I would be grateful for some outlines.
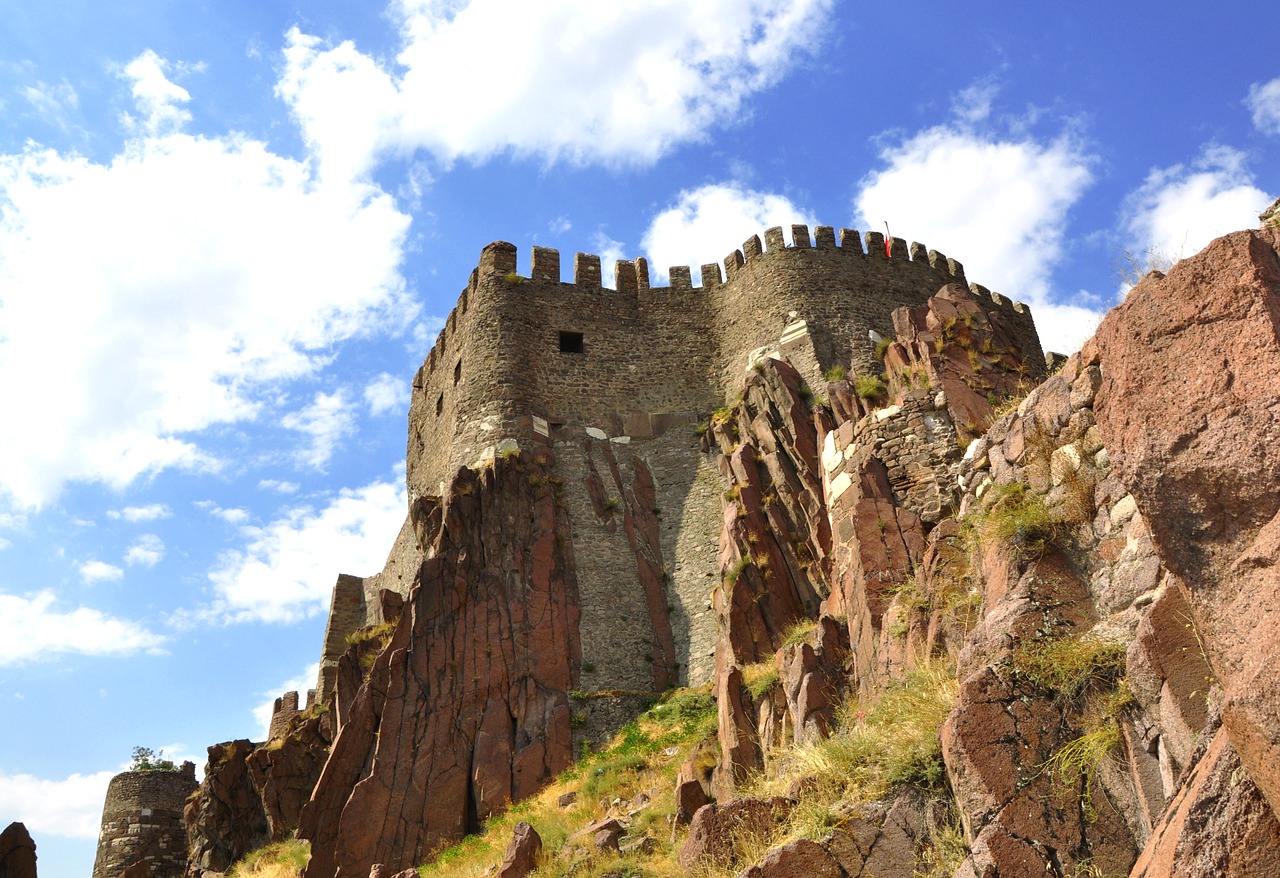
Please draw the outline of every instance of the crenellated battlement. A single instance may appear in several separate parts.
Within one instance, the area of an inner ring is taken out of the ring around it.
[[[523,256],[512,243],[497,241],[486,246],[437,339],[414,379],[414,419],[424,425],[410,441],[411,493],[432,493],[451,467],[472,461],[504,439],[536,433],[545,440],[552,426],[572,421],[620,427],[633,415],[711,410],[734,393],[744,362],[753,350],[774,345],[798,326],[807,339],[802,371],[816,387],[824,370],[836,364],[859,374],[879,370],[869,334],[890,335],[893,308],[921,304],[946,284],[961,283],[1004,315],[1019,335],[1036,338],[1029,309],[966,279],[963,264],[925,245],[873,231],[795,224],[786,231],[778,225],[748,239],[718,262],[702,263],[696,276],[691,265],[670,266],[665,286],[653,286],[647,260],[642,257],[605,266],[597,254],[575,253],[569,282],[559,250],[535,245]]]
[[[927,266],[950,281],[962,284],[995,307],[1021,315],[1028,313],[1026,306],[967,280],[962,263],[920,243],[893,236],[887,248],[884,234],[868,230],[864,236],[854,229],[816,226],[811,237],[808,225],[794,224],[790,226],[791,244],[786,243],[783,227],[770,227],[763,236],[753,235],[718,263],[705,263],[699,266],[700,283],[693,283],[692,265],[669,266],[667,286],[652,287],[647,259],[615,260],[611,286],[605,286],[601,256],[579,252],[574,255],[572,281],[562,281],[561,255],[558,249],[539,246],[531,248],[527,274],[520,275],[518,248],[506,242],[494,242],[483,249],[479,261],[414,382],[416,387],[422,386],[423,377],[433,372],[449,338],[454,334],[482,277],[500,276],[519,295],[524,282],[575,287],[581,290],[635,297],[632,303],[639,304],[644,298],[674,293],[699,294],[733,283],[743,269],[763,258],[776,258],[779,254],[809,251],[827,251],[876,265]]]

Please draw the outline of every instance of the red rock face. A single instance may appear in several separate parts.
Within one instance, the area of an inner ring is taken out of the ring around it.
[[[298,826],[302,810],[312,793],[329,752],[332,737],[329,728],[329,713],[295,722],[291,731],[274,748],[260,747],[250,754],[246,761],[251,781],[261,801],[269,825],[271,841],[282,841],[291,836]]]
[[[299,834],[313,844],[307,878],[366,875],[375,862],[394,872],[425,862],[431,851],[472,831],[499,806],[526,797],[572,761],[568,692],[575,687],[574,670],[580,662],[577,598],[566,516],[555,504],[549,458],[524,455],[497,459],[491,469],[458,471],[418,580],[390,641],[356,695],[301,822]]]
[[[1134,493],[1165,566],[1186,585],[1197,629],[1214,672],[1224,689],[1223,724],[1245,768],[1275,809],[1280,808],[1280,578],[1275,565],[1280,553],[1280,319],[1280,229],[1228,234],[1174,267],[1166,278],[1151,274],[1104,320],[1096,339],[1103,375],[1096,402],[1097,421],[1115,467]]]
[[[267,843],[270,839],[266,815],[260,798],[251,781],[246,761],[255,748],[250,741],[242,739],[208,747],[207,775],[196,792],[187,801],[183,814],[188,843],[188,874],[199,874],[206,871],[223,872],[247,853]]]
[[[23,823],[15,822],[8,825],[0,835],[0,876],[7,878],[36,878],[36,847]]]

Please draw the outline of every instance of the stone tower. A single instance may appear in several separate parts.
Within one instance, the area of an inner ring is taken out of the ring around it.
[[[130,771],[116,775],[109,784],[105,800],[99,839],[92,878],[117,878],[127,867],[145,861],[153,878],[181,878],[185,871],[187,856],[187,840],[183,817],[183,809],[187,797],[197,789],[194,763],[187,761],[177,770]]]

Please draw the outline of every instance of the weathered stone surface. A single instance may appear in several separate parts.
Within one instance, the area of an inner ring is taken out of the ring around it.
[[[843,871],[821,843],[807,839],[801,839],[771,850],[762,860],[739,873],[738,878],[842,878]]]
[[[0,878],[37,878],[37,863],[36,846],[23,823],[13,821],[0,834]]]
[[[1022,394],[1045,376],[1044,358],[1035,339],[1029,339],[1008,321],[1006,313],[957,283],[947,284],[923,306],[895,309],[893,317],[897,340],[886,352],[885,365],[890,378],[892,398],[925,382],[934,392],[943,391],[961,441],[976,439],[992,424],[994,411],[992,401]]]
[[[293,723],[286,735],[269,745],[257,748],[245,759],[250,779],[263,807],[272,841],[281,841],[291,836],[298,826],[302,810],[309,799],[328,755],[332,737],[330,730],[330,713],[316,715]]]
[[[736,798],[720,804],[708,804],[697,811],[690,826],[689,836],[679,852],[678,860],[682,868],[688,869],[699,863],[706,862],[729,864],[735,855],[735,836],[750,835],[766,839],[779,825],[791,808],[789,800],[777,798],[767,800],[751,798]]]
[[[1225,731],[1219,729],[1186,778],[1131,872],[1132,878],[1257,878],[1280,875],[1280,824],[1256,785],[1244,776],[1240,762]]]
[[[114,878],[130,864],[146,861],[154,878],[180,878],[187,870],[187,835],[184,826],[184,803],[197,788],[194,763],[184,762],[178,770],[127,771],[112,778],[106,793],[92,878]]]
[[[141,860],[125,868],[120,874],[120,878],[151,878],[152,873],[150,864],[145,860]]]
[[[301,821],[299,834],[313,844],[307,878],[365,875],[376,861],[398,871],[422,863],[432,849],[476,829],[499,806],[526,796],[572,761],[568,692],[578,684],[577,599],[567,521],[555,503],[549,455],[523,454],[496,458],[491,469],[459,471],[451,487],[438,532],[431,536],[431,552],[390,643],[379,655],[340,732]]]
[[[536,866],[542,849],[542,839],[535,829],[525,821],[521,821],[514,827],[512,838],[508,845],[497,873],[497,878],[524,878],[531,873]]]
[[[249,852],[269,842],[271,835],[262,801],[250,778],[247,760],[256,747],[249,740],[242,739],[210,746],[204,780],[194,796],[188,800],[183,812],[189,852],[188,869],[190,873],[227,871],[231,865]]]
[[[1148,276],[1104,321],[1096,336],[1103,376],[1096,402],[1098,425],[1113,464],[1131,488],[1166,567],[1186,584],[1196,625],[1210,663],[1225,692],[1223,724],[1246,770],[1275,809],[1280,807],[1280,581],[1275,566],[1280,549],[1280,357],[1280,256],[1280,229],[1229,234],[1177,265],[1165,277]]]

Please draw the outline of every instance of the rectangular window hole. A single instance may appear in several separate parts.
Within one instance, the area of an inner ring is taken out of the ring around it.
[[[583,333],[577,332],[559,331],[559,350],[563,353],[584,353],[584,337]]]
[[[438,416],[442,414],[443,406],[443,394],[440,394],[436,402],[436,415]]]

